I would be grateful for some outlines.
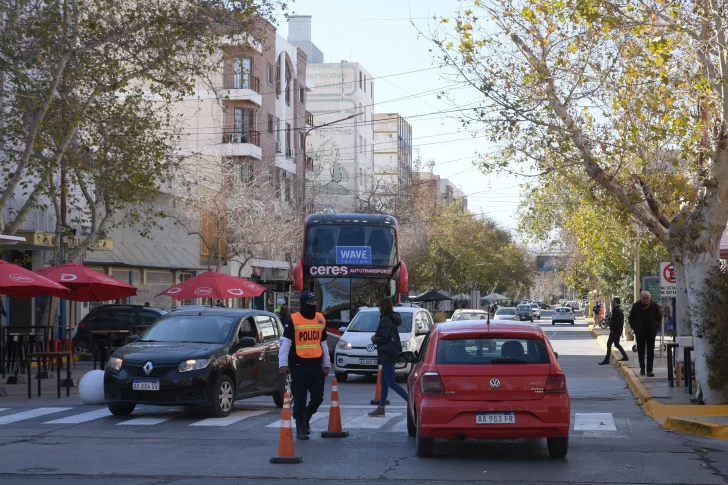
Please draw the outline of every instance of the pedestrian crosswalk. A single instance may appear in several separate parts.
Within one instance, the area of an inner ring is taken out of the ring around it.
[[[234,410],[229,416],[222,418],[209,418],[200,413],[180,408],[160,408],[140,405],[129,417],[114,417],[106,407],[99,407],[89,410],[88,406],[73,407],[5,408],[0,408],[0,430],[4,428],[29,428],[38,427],[49,431],[55,425],[59,430],[70,426],[121,427],[132,430],[136,427],[165,426],[172,427],[197,428],[235,429],[242,427],[253,429],[268,430],[271,434],[281,426],[280,410],[270,407],[262,406],[258,409],[240,408]],[[371,410],[371,406],[355,405],[341,407],[342,428],[349,430],[376,431],[391,433],[407,433],[406,407],[402,406],[392,406],[384,417],[370,417],[366,414]],[[615,419],[611,413],[575,413],[572,422],[572,429],[576,436],[607,437],[625,434],[630,429],[625,419]],[[316,433],[327,430],[329,418],[328,408],[322,406],[321,411],[315,414],[311,421],[311,430]]]

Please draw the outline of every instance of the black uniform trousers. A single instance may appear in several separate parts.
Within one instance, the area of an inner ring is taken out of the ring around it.
[[[324,399],[325,376],[322,366],[315,366],[294,365],[291,369],[291,390],[293,397],[293,419],[301,419],[305,416],[311,416],[317,412]],[[310,401],[307,400],[310,393]]]

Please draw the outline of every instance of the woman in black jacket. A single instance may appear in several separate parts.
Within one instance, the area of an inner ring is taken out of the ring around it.
[[[380,301],[379,309],[380,313],[380,319],[378,327],[371,339],[373,343],[377,345],[378,363],[381,367],[381,393],[379,406],[368,415],[372,417],[385,416],[385,407],[390,387],[408,403],[408,394],[395,380],[395,368],[401,348],[401,344],[398,327],[402,324],[401,316],[394,311],[391,299],[385,298]]]

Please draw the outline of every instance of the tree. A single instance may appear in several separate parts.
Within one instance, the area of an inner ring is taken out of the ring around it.
[[[451,38],[433,37],[446,63],[483,94],[485,101],[469,121],[485,123],[488,135],[503,147],[497,157],[483,159],[484,169],[527,166],[541,174],[575,167],[588,176],[623,211],[630,214],[664,245],[676,265],[680,306],[685,310],[704,289],[706,276],[718,265],[720,240],[728,220],[728,101],[724,6],[713,3],[617,2],[584,0],[557,2],[534,0],[524,4],[510,0],[477,0],[456,19]],[[725,401],[724,389],[712,388],[706,360],[715,351],[704,332],[711,332],[699,315],[692,315],[698,384],[706,403]],[[478,18],[491,18],[488,28],[478,27]],[[679,321],[688,322],[685,311]]]

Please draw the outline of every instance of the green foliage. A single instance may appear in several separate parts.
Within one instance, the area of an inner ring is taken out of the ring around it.
[[[728,354],[725,350],[728,346],[728,321],[725,317],[728,312],[728,268],[724,265],[714,267],[705,279],[703,289],[698,295],[695,304],[691,305],[691,314],[697,317],[693,319],[696,323],[698,337],[708,340],[710,350],[705,359],[710,373],[709,384],[712,389],[722,392],[724,396],[728,399]]]

